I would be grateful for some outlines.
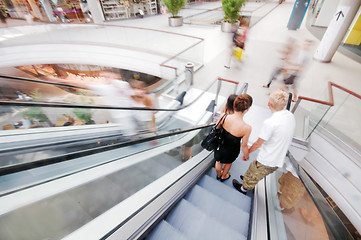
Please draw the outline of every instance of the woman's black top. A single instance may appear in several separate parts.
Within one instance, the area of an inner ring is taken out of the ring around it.
[[[220,161],[222,163],[233,163],[236,159],[238,156],[240,152],[240,144],[242,137],[236,137],[234,136],[224,129],[223,130],[223,144],[221,144],[219,148],[214,151],[214,156],[216,160],[216,161]]]

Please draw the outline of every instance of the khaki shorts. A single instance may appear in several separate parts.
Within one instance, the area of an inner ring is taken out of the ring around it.
[[[245,189],[249,190],[254,189],[255,185],[262,179],[269,174],[275,171],[279,167],[271,167],[263,165],[256,160],[254,160],[250,165],[244,176],[243,181],[243,185]]]

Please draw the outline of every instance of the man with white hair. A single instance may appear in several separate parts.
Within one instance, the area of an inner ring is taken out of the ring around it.
[[[259,148],[260,150],[257,157],[250,165],[244,176],[239,176],[243,180],[243,184],[234,179],[233,182],[233,186],[239,191],[244,194],[246,194],[248,190],[254,189],[255,185],[262,179],[269,174],[273,172],[278,168],[284,166],[287,151],[291,143],[295,128],[295,119],[292,113],[284,109],[287,103],[288,98],[288,94],[281,90],[277,90],[270,95],[268,106],[272,112],[272,116],[265,120],[261,129],[258,140],[249,148],[249,153],[253,152]],[[243,156],[242,160],[246,161],[245,157]]]

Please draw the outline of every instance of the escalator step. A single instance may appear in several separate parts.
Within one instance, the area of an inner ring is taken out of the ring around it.
[[[146,239],[147,240],[187,240],[187,238],[176,229],[169,224],[169,223],[164,220],[162,220]]]
[[[186,195],[185,199],[209,215],[214,218],[236,231],[246,236],[247,236],[248,232],[249,217],[249,213],[246,212],[238,208],[232,204],[197,185]]]
[[[223,224],[223,223],[211,217],[192,204],[186,200],[182,199],[173,210],[169,215],[166,220],[170,224],[175,228],[182,233],[188,238],[197,240],[201,239],[214,240],[224,239],[231,240],[236,239],[238,240],[247,239],[246,237]]]
[[[251,204],[251,198],[238,192],[237,190],[232,187],[230,187],[223,183],[207,175],[204,175],[198,183],[199,186],[231,203],[237,207],[241,209],[246,212],[250,212]],[[224,196],[228,196],[228,198],[224,199]]]

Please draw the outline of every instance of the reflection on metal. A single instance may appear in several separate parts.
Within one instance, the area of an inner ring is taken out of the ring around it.
[[[326,196],[326,199],[330,205],[333,209],[337,207],[336,203],[328,196],[327,198]]]
[[[187,85],[187,89],[189,89],[193,84],[194,68],[194,64],[190,62],[188,62],[185,66],[185,80]]]

